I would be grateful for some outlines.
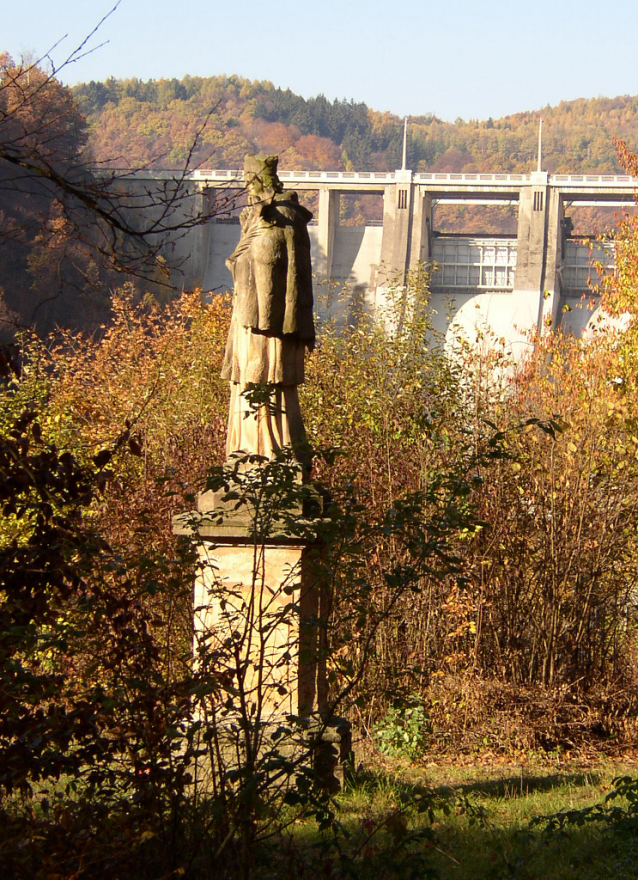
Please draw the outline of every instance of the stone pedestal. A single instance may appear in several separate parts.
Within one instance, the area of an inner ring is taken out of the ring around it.
[[[259,512],[254,503],[237,501],[236,493],[206,492],[198,498],[198,511],[174,517],[173,532],[191,537],[195,541],[200,564],[194,588],[195,653],[218,651],[220,670],[232,679],[231,686],[241,693],[234,699],[247,701],[247,714],[264,729],[293,728],[296,754],[305,747],[311,754],[315,768],[328,786],[336,787],[340,770],[351,756],[350,725],[343,719],[329,716],[325,652],[330,596],[321,581],[321,542],[312,538],[311,519],[303,514],[308,500],[293,511],[300,526],[295,535],[288,522],[270,520],[264,538]],[[289,748],[282,740],[282,750]]]

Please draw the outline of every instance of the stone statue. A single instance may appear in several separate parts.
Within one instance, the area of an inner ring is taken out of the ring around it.
[[[277,176],[277,156],[247,155],[244,171],[249,203],[240,216],[242,231],[238,246],[226,262],[234,281],[233,311],[221,376],[230,382],[231,392],[226,450],[228,459],[235,452],[255,453],[270,458],[285,447],[291,447],[302,464],[305,433],[298,398],[298,385],[303,383],[305,349],[312,350],[315,341],[310,246],[307,225],[313,214],[299,204],[296,192],[285,192]],[[256,405],[245,392],[255,386],[267,386],[271,400]]]
[[[336,763],[351,763],[350,723],[334,715],[328,700],[325,655],[332,593],[318,560],[321,532],[313,526],[323,514],[323,495],[308,482],[305,436],[297,389],[304,380],[304,353],[314,345],[313,299],[308,224],[313,214],[299,204],[295,192],[284,193],[277,175],[277,157],[247,156],[244,164],[249,205],[241,212],[241,240],[227,262],[234,280],[234,301],[222,375],[230,383],[231,393],[226,453],[230,463],[198,498],[198,511],[174,516],[173,533],[192,536],[200,560],[195,587],[195,658],[205,646],[227,657],[230,673],[241,669],[244,690],[255,697],[254,728],[291,726],[291,736],[277,742],[282,754],[288,754],[290,741],[297,755],[305,752],[328,789],[337,787]],[[235,453],[257,454],[269,459],[291,447],[299,467],[248,468]],[[239,747],[232,713],[218,725],[224,754],[233,755]],[[304,720],[290,725],[291,716]],[[202,711],[202,722],[210,723]]]

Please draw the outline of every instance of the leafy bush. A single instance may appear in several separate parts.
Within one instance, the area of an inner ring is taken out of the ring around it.
[[[378,750],[389,757],[401,757],[413,760],[420,757],[427,748],[427,739],[430,729],[428,716],[422,700],[416,700],[409,704],[391,706],[383,718],[373,727],[373,734]]]

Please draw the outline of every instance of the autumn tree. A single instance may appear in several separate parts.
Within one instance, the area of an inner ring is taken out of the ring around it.
[[[93,330],[109,316],[111,289],[123,282],[118,273],[136,282],[141,292],[162,289],[169,295],[173,291],[170,274],[162,253],[168,240],[174,241],[211,217],[209,213],[192,211],[186,180],[192,156],[208,118],[189,128],[187,144],[180,154],[181,169],[169,181],[131,186],[125,175],[97,166],[88,147],[87,123],[70,90],[36,63],[15,63],[7,54],[0,56],[0,205],[2,258],[0,272],[0,314],[6,330],[31,325],[44,332],[60,325]],[[137,170],[129,165],[127,174]]]
[[[75,104],[70,92],[36,65],[16,65],[7,54],[0,56],[0,204],[2,260],[0,264],[0,286],[5,320],[21,325],[35,323],[44,328],[69,316],[73,306],[61,292],[67,286],[78,290],[97,280],[97,266],[88,253],[81,248],[70,233],[79,220],[75,213],[78,206],[65,190],[79,186],[84,173],[87,132],[85,121]]]

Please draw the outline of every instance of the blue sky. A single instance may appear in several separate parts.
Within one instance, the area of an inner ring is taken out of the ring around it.
[[[376,109],[415,115],[433,112],[445,120],[496,117],[583,97],[638,94],[638,0],[617,0],[609,5],[599,0],[482,0],[419,0],[295,0],[249,0],[202,3],[197,0],[122,0],[88,45],[106,44],[60,73],[67,84],[110,76],[148,78],[237,74],[250,79],[266,79],[308,97],[322,92],[325,96],[361,100]],[[30,0],[22,4],[10,3],[0,17],[0,48],[17,58],[26,52],[44,53],[62,39],[50,55],[58,68],[112,7],[116,0]]]

